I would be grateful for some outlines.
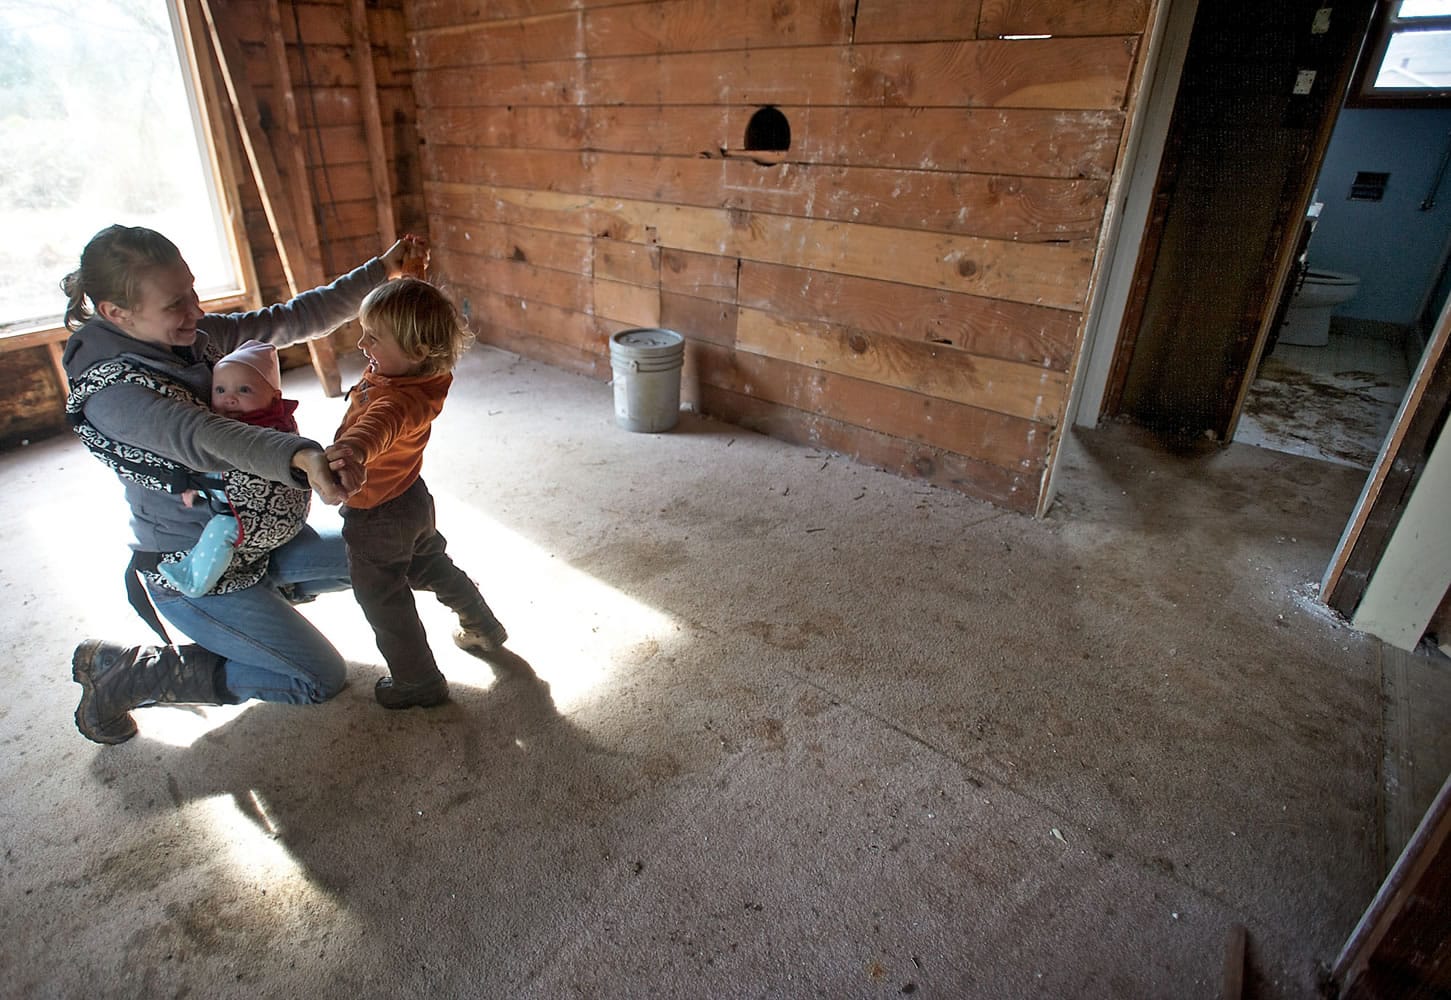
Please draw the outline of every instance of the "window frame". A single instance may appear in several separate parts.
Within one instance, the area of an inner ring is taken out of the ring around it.
[[[1378,90],[1373,86],[1383,63],[1390,42],[1395,35],[1428,30],[1451,30],[1451,15],[1400,20],[1396,16],[1403,0],[1379,0],[1369,32],[1359,58],[1346,104],[1358,108],[1451,108],[1451,86],[1437,89],[1387,88]]]

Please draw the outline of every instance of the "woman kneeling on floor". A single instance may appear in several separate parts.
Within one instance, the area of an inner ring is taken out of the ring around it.
[[[175,245],[162,234],[140,227],[110,226],[89,240],[76,271],[66,277],[68,339],[62,359],[71,385],[66,416],[85,445],[121,478],[135,536],[126,585],[133,605],[165,639],[157,611],[194,641],[188,645],[130,646],[99,640],[82,641],[73,656],[73,677],[83,688],[75,719],[81,734],[98,743],[123,743],[137,732],[131,709],[155,703],[229,704],[251,699],[300,704],[326,701],[344,687],[346,666],[339,652],[292,605],[349,586],[346,549],[337,530],[319,531],[283,510],[309,487],[331,505],[361,486],[365,473],[355,462],[330,465],[320,444],[305,437],[238,421],[209,409],[214,364],[248,339],[281,347],[325,335],[352,318],[369,290],[405,270],[405,259],[427,253],[423,241],[408,239],[327,286],[301,294],[285,304],[247,313],[204,314],[194,289],[192,273]],[[189,491],[222,489],[251,539],[211,590],[194,598],[172,588],[157,567],[184,559],[216,512],[206,503],[189,503]]]

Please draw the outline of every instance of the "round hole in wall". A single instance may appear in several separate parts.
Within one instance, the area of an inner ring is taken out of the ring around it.
[[[747,151],[789,151],[791,140],[790,124],[785,115],[777,107],[767,106],[756,110],[749,121],[746,129],[744,146]]]

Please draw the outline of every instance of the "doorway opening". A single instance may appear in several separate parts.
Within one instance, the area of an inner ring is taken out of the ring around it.
[[[1262,354],[1233,439],[1277,451],[1308,456],[1370,471],[1389,431],[1447,294],[1445,277],[1451,241],[1451,199],[1437,190],[1445,184],[1441,164],[1451,152],[1451,108],[1342,107],[1318,174],[1291,280],[1286,285],[1276,325]],[[1368,196],[1359,179],[1369,174],[1385,175],[1384,188]]]
[[[1389,17],[1421,10],[1408,0],[1360,0],[1331,10],[1310,0],[1245,8],[1175,1],[1166,18],[1194,8],[1171,114],[1153,120],[1163,133],[1162,153],[1133,168],[1153,183],[1136,186],[1126,205],[1142,204],[1143,225],[1135,261],[1116,254],[1107,288],[1127,291],[1101,311],[1118,335],[1095,343],[1087,378],[1104,374],[1102,403],[1075,419],[1118,419],[1141,425],[1172,444],[1212,446],[1235,440],[1257,372],[1287,360],[1292,346],[1319,352],[1328,374],[1350,373],[1353,383],[1329,386],[1340,402],[1361,393],[1377,413],[1357,427],[1370,437],[1359,452],[1311,433],[1316,457],[1369,471],[1317,593],[1320,600],[1347,617],[1353,614],[1397,527],[1413,486],[1429,458],[1451,397],[1451,313],[1434,309],[1444,298],[1451,194],[1438,191],[1441,153],[1451,142],[1451,126],[1410,129],[1425,165],[1381,158],[1389,125],[1406,130],[1407,112],[1451,111],[1451,87],[1433,87],[1435,102],[1410,108],[1405,93],[1377,102],[1354,71]],[[1319,283],[1352,283],[1356,291],[1331,306],[1384,307],[1383,293],[1396,288],[1401,306],[1357,315],[1341,307],[1336,333],[1378,333],[1384,343],[1335,363],[1330,349],[1276,342],[1303,273],[1313,268]],[[1342,118],[1369,131],[1332,174],[1331,141]],[[1430,222],[1424,250],[1413,253],[1407,221],[1386,216],[1403,196],[1419,226]],[[1305,416],[1314,403],[1296,399],[1282,406],[1288,419]],[[1312,230],[1305,220],[1318,206],[1323,211]],[[1406,328],[1429,334],[1425,348]],[[1366,208],[1381,215],[1372,221],[1355,213]],[[1336,248],[1368,258],[1336,256]],[[1378,72],[1371,89],[1386,89]],[[1351,233],[1332,239],[1337,224]],[[1444,53],[1451,83],[1451,50]]]

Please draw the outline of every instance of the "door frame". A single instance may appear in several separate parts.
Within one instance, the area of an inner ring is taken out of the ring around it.
[[[1138,257],[1144,241],[1184,62],[1199,0],[1163,0],[1157,11],[1148,42],[1145,75],[1151,82],[1133,122],[1125,155],[1128,179],[1116,203],[1121,207],[1104,253],[1107,263],[1088,307],[1083,343],[1063,424],[1093,427],[1100,421],[1138,271]]]
[[[1451,397],[1451,305],[1450,301],[1443,307],[1432,335],[1323,577],[1320,588],[1321,600],[1348,618],[1355,613],[1396,531],[1400,528],[1401,515],[1437,438],[1447,433],[1441,426]]]

